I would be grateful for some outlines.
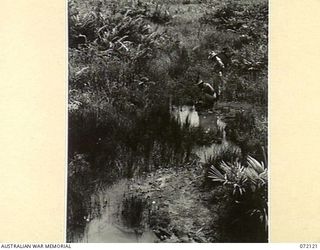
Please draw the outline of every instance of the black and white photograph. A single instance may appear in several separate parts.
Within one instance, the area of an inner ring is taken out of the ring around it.
[[[68,120],[67,137],[68,142],[66,240],[70,243],[264,243],[269,242],[268,157],[268,72],[269,4],[267,0],[67,0],[68,32]]]

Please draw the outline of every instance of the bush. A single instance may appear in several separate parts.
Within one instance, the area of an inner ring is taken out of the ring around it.
[[[239,162],[229,163],[222,162],[218,167],[211,166],[209,177],[212,181],[222,183],[229,191],[229,193],[231,204],[228,205],[228,210],[226,217],[220,220],[220,222],[225,224],[226,237],[233,240],[231,242],[268,242],[268,220],[267,191],[268,185],[267,168],[252,157],[248,156],[246,166],[242,166]]]
[[[265,153],[265,149],[267,148],[267,130],[265,126],[264,127],[266,121],[259,121],[256,115],[251,111],[239,111],[235,113],[235,117],[230,120],[227,126],[226,130],[227,138],[232,141],[240,147],[244,160],[248,154],[252,155],[260,161],[266,162],[267,157]],[[263,115],[260,119],[266,119]],[[260,123],[261,127],[258,126]],[[245,160],[243,163],[245,164]]]

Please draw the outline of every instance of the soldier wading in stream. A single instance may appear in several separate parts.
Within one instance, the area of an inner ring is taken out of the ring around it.
[[[213,71],[217,73],[218,73],[220,81],[215,85],[218,87],[214,88],[210,83],[205,82],[201,80],[198,81],[197,85],[201,90],[203,94],[204,100],[206,103],[210,103],[215,104],[219,97],[220,97],[221,93],[222,86],[224,82],[223,79],[223,74],[225,73],[226,69],[231,63],[231,56],[234,54],[227,48],[223,48],[221,52],[217,53],[213,51],[210,52],[209,55],[208,59],[212,60],[214,62]]]

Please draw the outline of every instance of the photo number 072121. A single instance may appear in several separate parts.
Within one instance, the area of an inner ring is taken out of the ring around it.
[[[268,56],[268,0],[152,0],[68,0],[68,158],[67,223],[67,242],[146,242],[150,243],[201,242],[206,243],[235,242],[268,242]]]

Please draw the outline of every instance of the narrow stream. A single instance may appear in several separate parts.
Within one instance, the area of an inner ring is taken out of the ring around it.
[[[139,230],[125,226],[125,223],[122,218],[121,213],[123,210],[123,201],[130,189],[130,181],[125,179],[124,179],[111,186],[91,196],[91,204],[92,210],[90,215],[85,218],[88,222],[85,229],[84,235],[75,240],[78,242],[87,243],[85,242],[96,243],[152,243],[158,239],[151,230],[146,227],[142,230]]]
[[[137,230],[136,228],[128,227],[122,218],[121,213],[123,210],[123,201],[130,190],[130,181],[124,179],[111,186],[91,196],[91,214],[84,217],[87,222],[83,236],[80,236],[73,241],[80,242],[109,243],[115,242],[120,243],[124,243],[128,242],[135,243],[141,242],[146,243],[154,243],[158,239],[151,229],[145,224],[142,229]],[[198,127],[200,126],[207,131],[219,129],[219,116],[213,113],[200,114],[195,110],[194,106],[179,106],[181,107],[171,106],[171,114],[180,124],[182,126],[187,123],[192,127]],[[225,132],[223,131],[223,135],[222,144],[212,144],[211,146],[194,148],[193,152],[197,154],[200,159],[200,162],[204,162],[222,148],[228,145],[228,143],[225,138]]]
[[[194,153],[200,158],[200,162],[205,163],[208,159],[216,154],[221,150],[229,145],[226,139],[226,135],[225,128],[226,124],[222,121],[221,122],[221,117],[213,112],[202,114],[197,112],[194,106],[184,106],[179,106],[181,107],[172,106],[171,111],[172,116],[179,122],[181,126],[185,125],[187,122],[192,127],[202,127],[207,132],[217,130],[221,130],[222,135],[222,140],[221,144],[217,144],[213,143],[212,145],[208,146],[200,146],[193,149],[193,153]]]

